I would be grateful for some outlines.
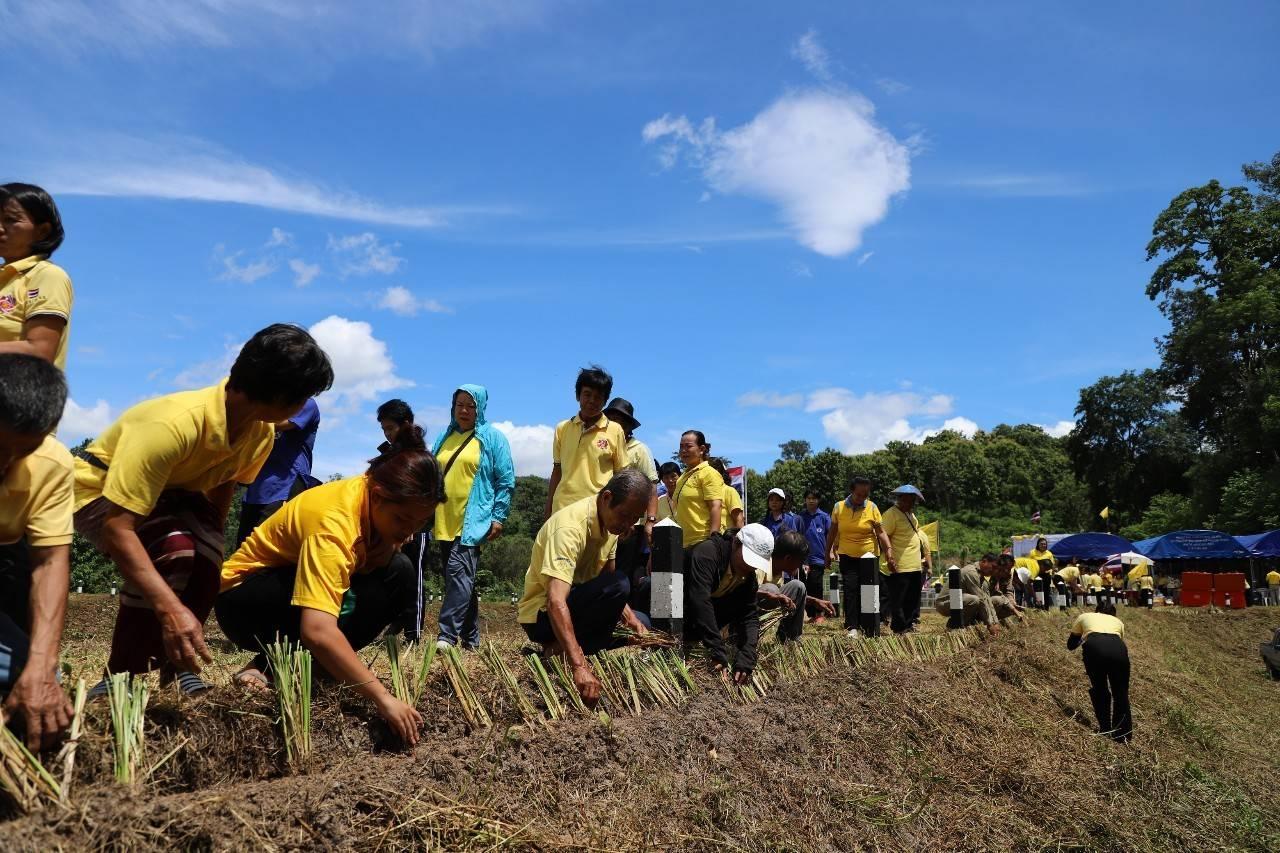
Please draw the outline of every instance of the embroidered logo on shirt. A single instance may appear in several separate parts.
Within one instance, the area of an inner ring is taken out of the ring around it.
[[[36,288],[27,290],[27,299],[34,299],[38,297],[40,292],[39,288]]]
[[[595,443],[598,448],[602,450],[607,450],[609,447],[609,443],[608,439],[598,439]]]
[[[15,297],[9,294],[6,294],[0,297],[0,312],[7,314],[11,313],[16,307],[16,301]]]

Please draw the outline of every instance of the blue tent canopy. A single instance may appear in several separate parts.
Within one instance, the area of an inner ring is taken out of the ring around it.
[[[1232,536],[1218,531],[1206,530],[1183,530],[1133,543],[1134,550],[1154,560],[1199,558],[1218,559],[1246,559],[1251,556],[1249,550]]]
[[[1245,536],[1238,536],[1234,538],[1249,551],[1254,557],[1280,557],[1280,529],[1267,532]]]
[[[1064,559],[1074,557],[1086,560],[1101,559],[1134,549],[1132,543],[1123,537],[1106,533],[1090,532],[1067,536],[1050,546],[1055,557]]]

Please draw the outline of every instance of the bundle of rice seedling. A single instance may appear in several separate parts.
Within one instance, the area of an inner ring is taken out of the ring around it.
[[[141,677],[134,679],[127,673],[117,673],[110,676],[108,687],[108,695],[113,737],[114,759],[114,774],[117,781],[123,784],[132,784],[137,778],[137,770],[144,756],[144,738],[145,709],[149,698],[149,691],[145,678]]]
[[[68,737],[59,754],[63,767],[61,790],[61,796],[64,804],[69,804],[76,755],[82,730],[83,716],[87,695],[85,679],[78,679],[73,704],[73,715]]]
[[[554,655],[550,660],[554,671],[562,687],[576,710],[584,714],[589,712],[575,684],[566,667],[563,658]]]
[[[559,698],[552,681],[540,656],[535,654],[526,657],[526,662],[533,675],[549,717],[554,721],[565,717],[565,710]]]
[[[28,813],[43,800],[50,803],[58,803],[62,796],[61,787],[39,760],[8,727],[2,709],[0,709],[0,786],[8,795],[20,812]]]
[[[597,655],[589,659],[598,681],[602,684],[601,694],[605,705],[616,713],[621,710],[627,708],[627,703],[623,697],[623,693],[615,679],[612,667],[606,664],[607,655]]]
[[[613,638],[627,641],[627,645],[648,649],[657,648],[678,648],[681,644],[680,640],[673,635],[659,630],[650,628],[643,634],[639,634],[630,628],[619,624],[614,631]]]
[[[492,725],[491,718],[474,691],[461,654],[456,646],[449,646],[444,650],[445,660],[445,671],[452,688],[462,707],[463,713],[472,729],[487,728]]]
[[[289,764],[296,769],[304,769],[309,762],[311,755],[311,725],[312,657],[300,643],[295,644],[286,639],[270,643],[266,649],[273,676],[280,715],[280,722]]]
[[[401,701],[416,707],[425,689],[427,680],[436,652],[436,644],[431,642],[417,643],[404,650],[397,634],[389,634],[384,637],[384,644],[388,658],[388,664],[393,694]]]
[[[487,642],[481,652],[481,658],[503,688],[524,722],[531,723],[544,719],[520,686],[516,677],[492,642]]]

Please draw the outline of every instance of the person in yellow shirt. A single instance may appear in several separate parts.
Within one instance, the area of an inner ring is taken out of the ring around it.
[[[633,589],[633,605],[648,610],[648,566],[650,550],[649,546],[653,527],[658,519],[657,495],[655,490],[652,504],[630,534],[621,538],[618,544],[617,567],[631,578]],[[657,467],[650,448],[634,434],[641,424],[635,416],[633,406],[626,398],[614,397],[603,410],[608,419],[622,427],[626,441],[625,448],[629,466],[642,472],[655,486],[659,481]]]
[[[708,460],[708,464],[720,475],[724,484],[721,519],[720,532],[724,532],[731,529],[739,529],[745,525],[745,518],[743,501],[737,489],[732,484],[732,480],[722,459],[716,457]]]
[[[66,272],[49,260],[63,242],[64,232],[59,212],[52,198],[41,187],[20,183],[0,185],[0,276],[0,354],[9,353],[37,355],[65,370],[74,292]]]
[[[881,525],[882,517],[877,505],[870,500],[871,480],[856,475],[851,482],[849,496],[836,504],[831,514],[832,520],[827,539],[828,565],[835,566],[838,559],[841,573],[841,582],[848,602],[854,602],[853,591],[859,588],[857,565],[855,561],[870,553],[890,560],[893,556],[893,548]],[[856,606],[845,606],[844,611],[844,625],[847,631],[856,631],[860,614]]]
[[[420,427],[404,425],[384,453],[372,461],[364,475],[326,483],[299,494],[257,528],[222,567],[214,612],[224,633],[240,650],[256,652],[254,659],[234,677],[244,687],[264,689],[271,674],[264,648],[278,638],[297,641],[310,650],[326,673],[371,701],[392,730],[409,745],[416,743],[422,718],[413,707],[395,698],[362,661],[356,651],[370,644],[400,615],[417,582],[412,564],[398,557],[398,549],[425,525],[442,500],[443,475],[435,456],[427,450]]]
[[[1280,605],[1280,572],[1273,568],[1265,577],[1268,587],[1267,591],[1272,605]]]
[[[919,619],[920,602],[924,571],[932,571],[931,547],[927,536],[922,532],[914,511],[917,503],[924,503],[924,495],[913,485],[905,484],[890,492],[897,502],[882,515],[882,528],[890,543],[889,555],[882,563],[892,631],[901,634],[912,630]]]
[[[438,644],[455,645],[460,641],[466,649],[477,650],[480,643],[478,617],[479,599],[476,578],[482,545],[499,537],[507,520],[515,487],[515,471],[508,440],[504,434],[486,421],[488,390],[480,385],[461,385],[453,393],[450,425],[438,436],[432,448],[442,468],[446,499],[434,516],[433,538],[438,544],[445,577],[445,592],[439,615]],[[413,614],[417,627],[422,625],[421,591]]]
[[[517,618],[530,640],[541,645],[544,654],[565,656],[575,685],[586,705],[593,707],[598,700],[601,686],[585,657],[612,645],[613,633],[620,620],[639,634],[647,630],[628,605],[631,593],[629,577],[615,569],[617,537],[627,533],[648,509],[654,486],[641,471],[627,467],[614,476],[597,495],[582,498],[552,515],[537,534],[524,582],[524,592],[517,608]]]
[[[1036,546],[1027,554],[1027,558],[1037,563],[1042,570],[1047,569],[1049,575],[1052,575],[1058,565],[1056,557],[1049,549],[1048,544],[1048,539],[1041,537],[1037,539]]]
[[[0,353],[0,503],[0,696],[4,696],[4,714],[25,729],[26,744],[32,752],[51,747],[70,722],[72,709],[58,681],[59,656],[70,571],[70,545],[72,538],[73,466],[69,452],[50,435],[57,428],[67,397],[67,386],[61,371],[38,355]]]
[[[593,365],[580,371],[575,384],[575,396],[579,405],[579,414],[558,424],[554,433],[552,450],[553,464],[549,482],[545,513],[548,518],[555,512],[584,497],[596,495],[614,474],[629,466],[626,438],[622,427],[604,414],[603,409],[612,391],[613,379],[603,368]]]
[[[1097,605],[1096,612],[1081,614],[1074,622],[1067,641],[1067,650],[1073,650],[1083,644],[1083,660],[1091,685],[1089,692],[1101,732],[1120,742],[1128,742],[1132,733],[1132,720],[1129,699],[1130,661],[1124,639],[1124,625],[1115,615],[1115,606],[1107,601]]]
[[[676,484],[672,498],[676,520],[683,532],[683,545],[687,554],[690,549],[722,528],[724,487],[723,478],[708,463],[710,447],[701,431],[691,430],[682,434],[679,446],[679,454],[684,471]]]
[[[210,661],[202,626],[214,603],[225,545],[224,526],[236,485],[253,482],[273,447],[274,425],[295,415],[309,398],[330,388],[334,375],[327,356],[307,331],[296,326],[276,324],[257,332],[241,349],[227,379],[215,386],[151,399],[129,408],[75,459],[75,529],[114,561],[124,579],[107,668],[109,672],[142,673],[159,666],[163,683],[177,678],[180,688],[191,694],[209,688],[198,676],[202,660]],[[106,694],[106,678],[90,691],[95,696]]]

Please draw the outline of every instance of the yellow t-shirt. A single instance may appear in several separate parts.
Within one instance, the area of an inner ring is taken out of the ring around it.
[[[31,547],[50,547],[69,544],[72,540],[73,528],[72,519],[74,471],[73,458],[65,447],[51,436],[46,436],[40,446],[31,454],[15,462],[0,483],[0,544],[7,545],[18,542],[25,536]]]
[[[1266,576],[1266,580],[1269,586],[1275,588],[1280,586],[1280,571],[1272,570]]]
[[[1037,562],[1044,560],[1051,561],[1052,567],[1051,575],[1056,570],[1057,562],[1052,552],[1047,550],[1041,551],[1034,549],[1027,554],[1027,558]]]
[[[578,500],[552,515],[543,526],[536,537],[524,583],[524,592],[518,607],[518,621],[523,624],[537,623],[538,614],[546,609],[548,580],[554,578],[573,585],[582,584],[598,576],[607,563],[615,558],[618,537],[605,530],[598,517],[596,496],[592,495]]]
[[[1144,575],[1138,579],[1138,588],[1144,590],[1149,590],[1154,588],[1154,579],[1149,575]]]
[[[673,517],[674,513],[672,498],[670,494],[658,496],[657,519],[660,521]]]
[[[1060,569],[1057,573],[1069,584],[1079,583],[1081,578],[1081,573],[1079,567],[1070,565]]]
[[[442,470],[461,448],[461,452],[453,463],[444,481],[445,501],[437,506],[432,536],[439,541],[451,541],[462,537],[465,511],[481,458],[481,446],[478,440],[465,441],[474,431],[461,432],[453,431],[443,442],[436,457]]]
[[[928,538],[919,528],[919,524],[913,513],[909,516],[901,511],[895,504],[883,513],[882,526],[889,539],[899,574],[921,571],[923,563],[922,548],[927,551],[930,546]],[[887,562],[881,561],[881,574],[890,575]]]
[[[553,439],[553,463],[561,466],[561,478],[553,498],[552,514],[584,497],[597,495],[607,484],[614,474],[630,465],[626,447],[626,440],[622,427],[602,414],[594,424],[585,428],[579,414],[558,424]]]
[[[263,422],[248,423],[234,445],[227,442],[225,380],[217,386],[159,397],[138,404],[127,410],[86,449],[110,469],[105,471],[79,458],[75,458],[75,507],[76,511],[100,496],[137,515],[146,516],[153,510],[162,492],[169,488],[206,493],[227,482],[252,483],[271,452],[274,440],[274,425]]]
[[[721,531],[726,531],[732,527],[732,514],[733,510],[743,511],[743,502],[736,488],[726,484],[723,488],[723,493],[721,513]],[[747,523],[744,515],[742,522],[737,526],[742,527]]]
[[[64,270],[41,256],[33,256],[7,264],[0,269],[0,342],[22,341],[25,322],[40,316],[58,317],[66,321],[53,361],[56,366],[65,371],[70,331],[70,320],[74,296],[72,284]]]
[[[673,494],[676,521],[683,530],[683,546],[687,549],[707,539],[713,531],[710,527],[711,515],[710,501],[723,501],[725,485],[722,476],[704,461],[685,471],[677,481]],[[723,524],[723,504],[721,514]]]
[[[1079,635],[1085,640],[1091,633],[1110,634],[1123,637],[1124,633],[1124,625],[1121,620],[1108,614],[1092,612],[1086,612],[1077,617],[1069,633]]]
[[[879,553],[878,543],[872,524],[881,524],[882,517],[877,505],[868,499],[862,507],[856,509],[850,508],[847,497],[836,504],[832,512],[833,522],[838,525],[837,554],[858,558],[868,553]]]
[[[1039,564],[1034,560],[1028,557],[1015,558],[1015,568],[1025,568],[1029,573],[1030,579],[1034,579],[1038,577],[1040,572]]]
[[[657,467],[651,452],[647,445],[634,437],[626,441],[625,447],[629,467],[633,467],[645,474],[651,483],[658,483]]]
[[[368,516],[366,477],[362,475],[323,484],[300,493],[256,528],[222,567],[220,591],[233,589],[253,574],[269,569],[296,566],[297,570],[291,604],[338,616],[352,575],[370,569],[365,566],[367,539],[364,527]]]
[[[1086,589],[1097,589],[1101,587],[1101,579],[1099,575],[1095,573],[1083,575],[1082,584]]]

